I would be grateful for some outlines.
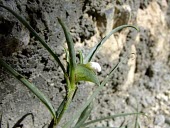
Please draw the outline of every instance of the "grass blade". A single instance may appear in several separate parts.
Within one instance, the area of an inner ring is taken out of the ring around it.
[[[123,25],[121,26],[120,26],[114,29],[107,35],[100,41],[102,42],[100,42],[93,47],[87,55],[84,60],[84,63],[86,63],[90,62],[92,58],[95,54],[96,52],[105,42],[112,34],[126,27],[131,27],[136,29],[137,30],[139,29],[132,25]]]
[[[77,114],[73,115],[73,118],[64,125],[63,128],[70,128],[75,119],[77,119],[84,110],[92,101],[99,93],[110,78],[113,73],[113,71],[115,71],[120,63],[120,61],[111,71],[108,75],[108,77],[106,77],[104,81],[99,85],[101,86],[98,86],[94,93],[90,96],[90,97],[81,107],[76,113]]]
[[[91,102],[85,109],[81,114],[75,126],[73,127],[76,128],[81,128],[79,127],[84,125],[83,124],[87,119],[91,113],[93,107],[93,103]]]
[[[50,102],[45,96],[35,85],[31,83],[21,75],[17,72],[5,62],[1,59],[0,60],[0,65],[1,65],[11,74],[26,86],[31,92],[37,96],[40,100],[48,109],[52,115],[55,120],[56,120],[56,116],[55,111],[51,103]]]
[[[54,119],[52,119],[48,127],[49,128],[53,128],[55,121],[54,123]],[[44,128],[46,128],[45,125]]]
[[[65,35],[68,48],[69,54],[69,60],[70,64],[69,62],[70,66],[69,68],[70,70],[70,75],[69,73],[70,79],[70,86],[71,88],[75,88],[75,75],[76,61],[76,56],[74,47],[73,40],[70,34],[70,33],[66,27],[66,26],[62,21],[62,20],[58,18],[58,21],[62,27],[63,30]]]
[[[123,116],[123,117],[126,116],[133,115],[144,114],[142,113],[121,113],[123,114],[119,114],[111,116],[104,117],[99,119],[93,120],[83,124],[82,126],[86,126],[91,124],[94,123],[108,119],[111,119]]]
[[[61,116],[60,115],[62,112],[64,108],[64,106],[66,102],[66,98],[64,98],[64,99],[59,106],[56,112],[56,117],[57,119]],[[54,118],[53,118],[48,126],[48,128],[53,128],[55,121],[54,123]]]
[[[74,68],[75,70],[76,64],[76,54],[75,53],[73,40],[71,36],[69,31],[68,30],[66,26],[60,18],[56,18],[58,19],[58,21],[63,29],[66,39],[69,53],[70,57],[70,63],[73,69]]]
[[[138,128],[138,115],[137,113],[135,120],[134,128]]]
[[[28,116],[30,115],[32,117],[33,125],[34,123],[34,115],[32,113],[28,113],[26,114],[19,119],[14,125],[12,128],[16,128],[20,126],[21,126],[21,122]]]
[[[66,98],[64,98],[57,110],[56,113],[57,118],[58,118],[64,108],[64,105],[66,101]]]
[[[69,31],[68,30],[66,26],[60,18],[58,18],[58,21],[62,27],[65,35],[68,47],[70,59],[70,65],[71,65],[74,70],[76,66],[76,54],[75,53],[73,40],[71,36]]]
[[[58,63],[61,68],[62,69],[64,73],[66,73],[65,69],[63,65],[58,57],[51,49],[46,43],[37,33],[27,22],[26,20],[16,13],[11,9],[10,8],[5,6],[1,4],[0,3],[0,7],[1,7],[7,10],[11,13],[25,26],[38,41],[39,39],[39,41],[53,57]]]

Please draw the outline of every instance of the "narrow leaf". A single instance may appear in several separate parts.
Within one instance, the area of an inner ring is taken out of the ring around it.
[[[93,103],[91,102],[84,110],[81,114],[75,126],[73,127],[76,128],[80,128],[81,126],[85,126],[83,124],[87,119],[90,115],[93,107]]]
[[[138,121],[138,128],[140,128],[140,125]]]
[[[64,98],[57,110],[56,113],[57,119],[64,108],[64,105],[66,101],[66,98]]]
[[[26,86],[31,92],[37,96],[40,100],[48,109],[51,113],[54,119],[56,120],[56,116],[55,111],[50,102],[45,96],[35,85],[31,83],[21,75],[17,72],[5,62],[1,59],[0,60],[0,65],[1,65],[11,74]]]
[[[66,26],[62,21],[62,20],[58,18],[58,21],[62,27],[65,35],[68,47],[70,58],[70,64],[74,70],[76,66],[76,54],[75,53],[73,40],[70,34],[70,33],[66,27]]]
[[[73,118],[64,125],[63,128],[70,128],[75,119],[77,119],[84,110],[92,101],[99,93],[110,78],[111,76],[117,68],[120,62],[111,70],[112,71],[108,74],[108,78],[107,76],[104,81],[98,86],[100,87],[97,87],[97,88],[87,101],[85,102],[75,114],[74,116],[73,114]]]
[[[54,119],[52,119],[48,127],[49,128],[53,128],[54,126],[54,122],[55,124]],[[45,126],[44,128],[46,128]]]
[[[0,3],[0,7],[1,7],[7,10],[11,13],[25,26],[38,41],[39,39],[39,41],[53,57],[56,61],[57,63],[58,61],[59,66],[60,66],[64,73],[66,73],[65,69],[63,65],[58,57],[51,49],[46,43],[37,33],[28,23],[27,21],[11,9],[10,8],[5,6],[1,4]]]
[[[114,29],[106,36],[100,41],[102,42],[100,42],[93,47],[87,55],[84,60],[84,63],[86,63],[90,62],[92,58],[95,54],[96,52],[105,42],[112,34],[126,27],[131,27],[136,29],[137,30],[139,29],[132,25],[123,25],[121,26],[120,26]]]
[[[113,119],[119,117],[123,117],[121,116],[125,117],[123,116],[135,115],[142,114],[144,113],[121,113],[123,114],[112,115],[114,116],[109,116],[98,119],[90,121],[82,125],[83,126],[85,126],[98,122],[108,119]]]
[[[95,73],[93,73],[95,72],[91,70],[84,65],[83,64],[79,64],[76,66],[75,75],[75,80],[76,82],[83,81],[89,81],[97,84],[100,85],[99,81]]]

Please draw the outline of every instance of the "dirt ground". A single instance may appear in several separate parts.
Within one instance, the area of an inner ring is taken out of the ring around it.
[[[0,2],[10,7],[18,13],[25,17],[35,29],[56,52],[61,59],[64,59],[64,53],[65,39],[62,31],[55,17],[61,17],[69,28],[74,40],[76,52],[81,49],[85,55],[93,45],[98,42],[113,29],[121,25],[130,24],[137,26],[139,28],[139,32],[132,28],[127,28],[120,31],[111,36],[107,42],[103,46],[93,60],[101,64],[102,72],[97,74],[101,80],[105,78],[113,66],[121,59],[122,63],[116,71],[111,79],[96,99],[94,105],[95,106],[89,120],[98,118],[109,115],[113,115],[121,113],[126,113],[139,111],[144,113],[148,116],[139,116],[139,123],[142,128],[170,128],[170,50],[170,2],[166,0],[101,0],[48,0],[50,1],[42,0],[7,0],[0,0]],[[53,106],[57,108],[64,97],[65,93],[62,71],[49,55],[24,27],[9,13],[0,7],[0,46],[1,54],[6,61],[13,67],[40,88],[49,98],[52,102]],[[13,78],[0,67],[0,110],[3,114],[3,123],[2,128],[6,128],[7,121],[12,126],[20,117],[27,113],[33,113],[35,120],[35,124],[33,126],[30,116],[23,123],[23,128],[40,128],[49,123],[50,115],[44,106],[40,103],[38,99],[16,80]],[[76,96],[67,113],[63,122],[70,119],[72,115],[76,110],[77,106],[79,106],[85,101],[89,94],[95,90],[96,86],[90,83],[80,85]],[[111,120],[103,121],[94,125],[100,127],[118,127],[122,124],[124,125],[128,124],[129,128],[134,127],[135,116],[129,116],[125,118],[122,117]]]

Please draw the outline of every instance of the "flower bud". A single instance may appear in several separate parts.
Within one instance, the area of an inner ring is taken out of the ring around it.
[[[101,72],[101,65],[100,67],[99,63],[95,62],[90,62],[86,64],[87,67],[95,71],[100,72]]]

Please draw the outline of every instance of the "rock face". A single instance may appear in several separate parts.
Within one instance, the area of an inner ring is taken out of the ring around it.
[[[1,0],[0,2],[10,7],[18,13],[22,15],[45,40],[50,47],[56,52],[63,62],[64,54],[65,38],[56,17],[62,18],[72,34],[75,44],[76,51],[82,50],[85,55],[90,48],[98,42],[114,28],[124,24],[132,24],[137,26],[141,30],[138,32],[131,28],[125,29],[118,32],[110,37],[100,50],[94,59],[102,65],[102,73],[98,75],[101,80],[106,77],[112,67],[117,64],[118,59],[122,61],[120,66],[104,89],[95,100],[95,107],[90,119],[95,119],[104,116],[120,113],[136,112],[138,103],[138,111],[146,113],[149,117],[139,116],[139,120],[141,127],[169,128],[168,117],[170,114],[170,64],[170,40],[169,36],[170,32],[170,4],[166,0],[158,1],[127,1],[121,0],[117,1],[105,0],[48,0],[50,1],[42,0],[14,0]],[[48,96],[54,106],[57,108],[62,100],[65,94],[64,84],[62,71],[49,55],[33,37],[26,28],[17,21],[17,19],[5,10],[0,7],[0,50],[4,60],[5,60],[14,68],[35,84],[41,90]],[[33,113],[35,120],[34,127],[41,128],[50,121],[50,114],[34,95],[29,92],[24,86],[0,68],[0,112],[3,112],[3,128],[6,128],[7,121],[11,126],[26,113]],[[66,115],[64,120],[68,120],[72,114],[76,111],[77,106],[80,106],[95,86],[90,84],[86,84],[79,87],[77,94]],[[134,116],[123,118],[105,121],[96,124],[95,126],[100,126],[119,127],[123,122],[133,128],[135,120]],[[23,123],[24,128],[29,128],[33,127],[30,116]]]

